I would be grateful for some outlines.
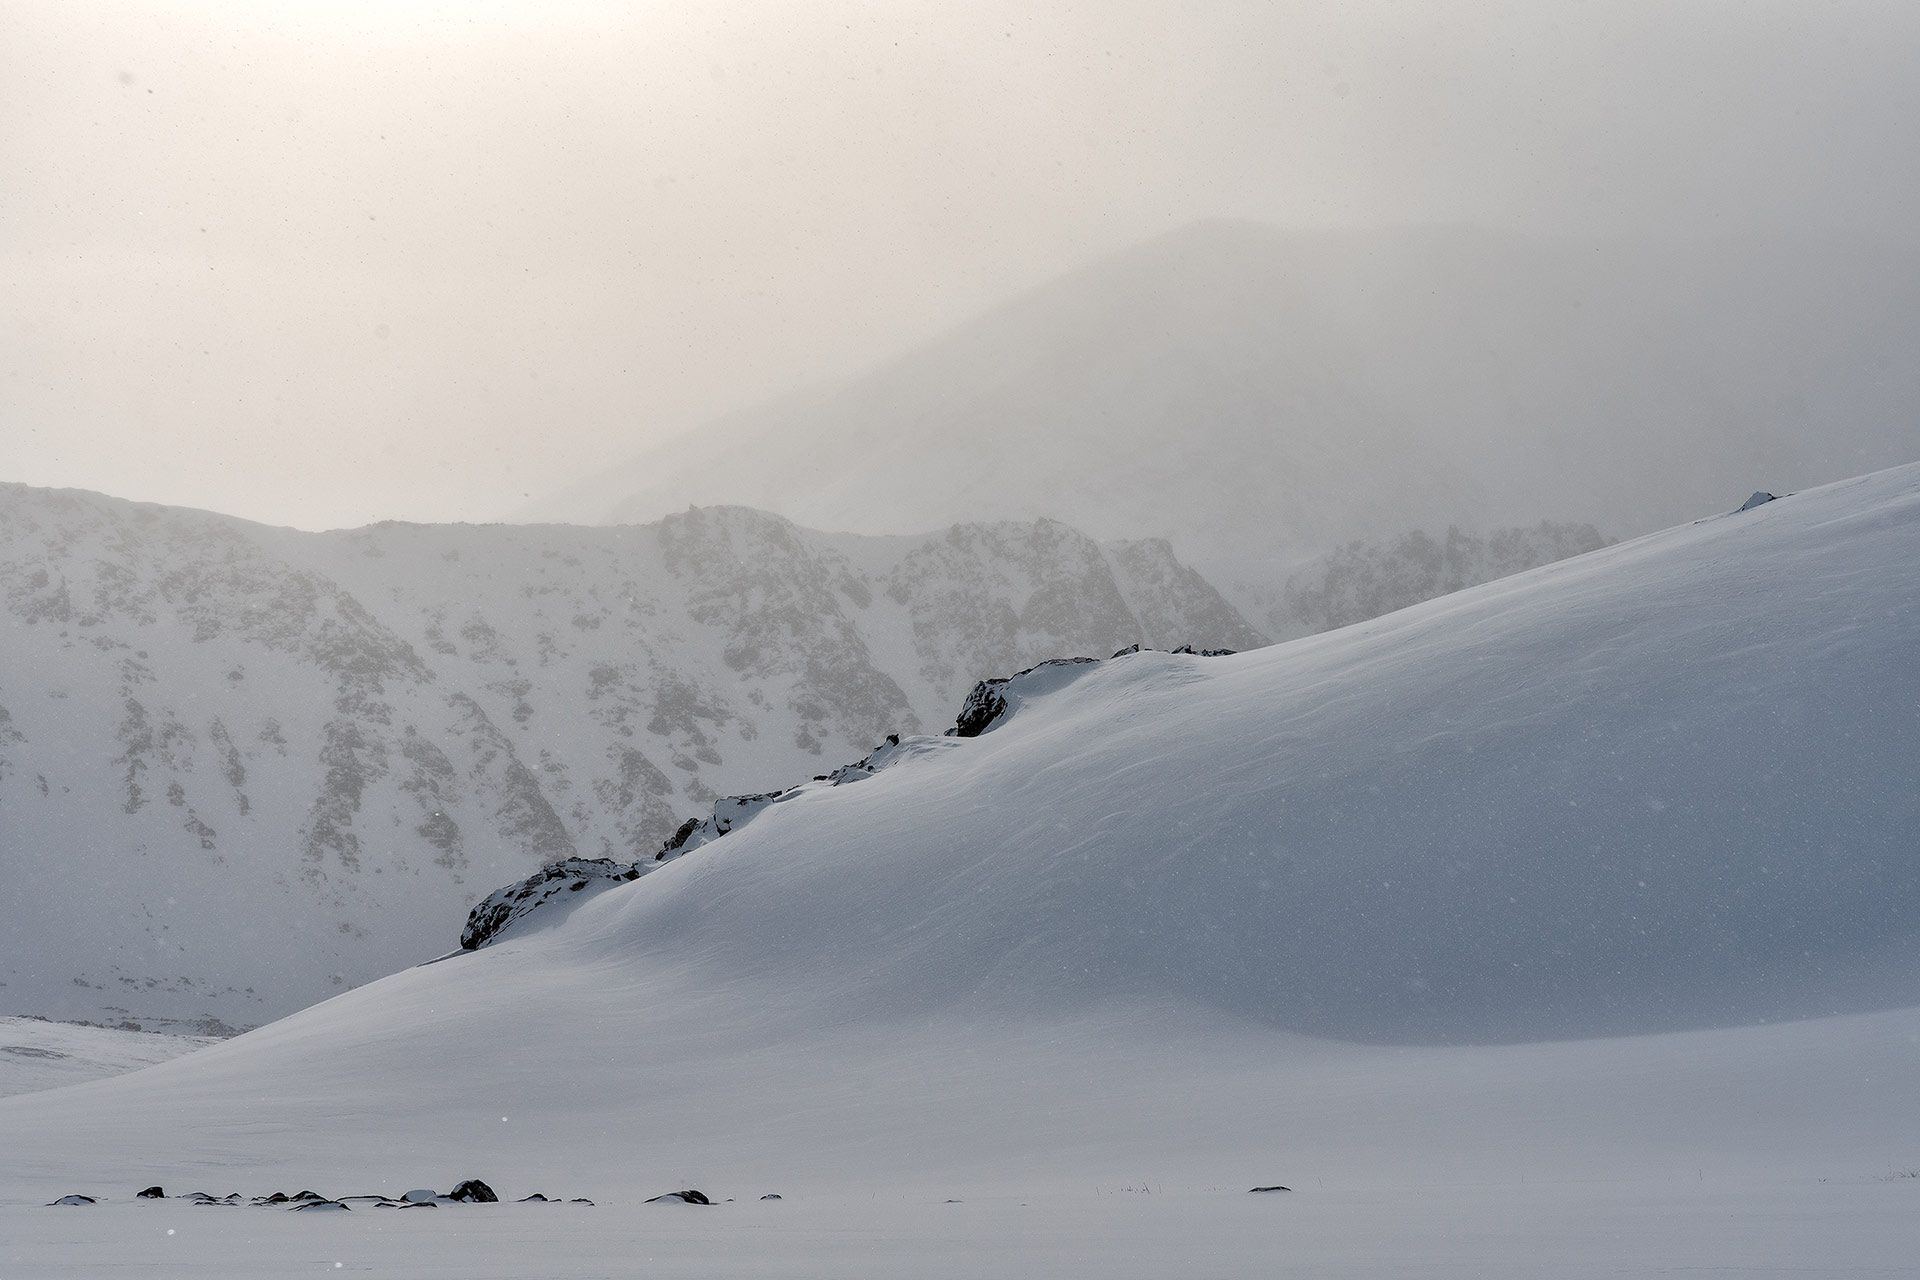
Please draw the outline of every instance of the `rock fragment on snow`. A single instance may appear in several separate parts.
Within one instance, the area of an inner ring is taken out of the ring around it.
[[[492,1188],[479,1179],[468,1179],[457,1184],[447,1198],[463,1203],[497,1203],[499,1198]]]

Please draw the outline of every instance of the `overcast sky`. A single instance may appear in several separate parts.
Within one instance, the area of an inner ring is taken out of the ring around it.
[[[381,519],[489,519],[702,419],[801,383],[844,374],[1065,267],[1200,216],[1229,215],[1311,226],[1474,220],[1533,229],[1690,234],[1816,226],[1912,243],[1920,197],[1920,5],[1910,0],[1294,0],[1191,2],[627,0],[258,0],[254,3],[0,1],[0,479],[91,488],[316,528]]]

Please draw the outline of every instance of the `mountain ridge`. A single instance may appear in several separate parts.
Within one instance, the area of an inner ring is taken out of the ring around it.
[[[1178,553],[1255,616],[1280,602],[1262,591],[1306,555],[1411,529],[1529,525],[1544,518],[1596,525],[1620,536],[1660,528],[1721,502],[1720,477],[1739,474],[1794,489],[1913,459],[1920,408],[1920,257],[1896,248],[1827,236],[1686,240],[1554,237],[1461,226],[1300,232],[1242,222],[1182,228],[1041,283],[858,376],[725,417],[610,468],[539,508],[589,522],[657,515],[690,499],[749,502],[817,526],[873,532],[1048,512],[1099,537],[1165,535]]]
[[[387,524],[318,535],[88,494],[0,487],[0,589],[17,657],[0,675],[0,799],[10,816],[1,853],[12,872],[67,886],[51,911],[17,897],[12,927],[38,942],[0,971],[0,999],[15,1012],[214,1030],[253,1023],[420,957],[488,888],[556,858],[637,855],[721,795],[763,788],[948,712],[977,664],[1029,659],[1054,648],[1198,634],[1257,644],[1264,638],[1163,546],[1103,548],[1057,522],[964,527],[894,540],[823,535],[750,509],[696,510],[624,530]],[[128,887],[82,897],[85,875]]]

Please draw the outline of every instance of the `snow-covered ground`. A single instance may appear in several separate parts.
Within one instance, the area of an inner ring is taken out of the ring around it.
[[[1920,1083],[1913,836],[1920,818],[1920,466],[1882,473],[1656,535],[1322,637],[1225,658],[1149,653],[1037,673],[1007,687],[1010,712],[979,737],[913,753],[862,781],[805,790],[683,858],[479,949],[397,974],[200,1053],[116,1079],[0,1103],[0,1233],[11,1275],[292,1275],[331,1270],[410,1275],[1339,1275],[1906,1274],[1919,1254]],[[593,1197],[587,1206],[468,1206],[323,1215],[128,1202],[135,1190],[392,1192],[474,1177],[503,1193]],[[644,1198],[686,1186],[734,1204],[642,1208]],[[40,1208],[69,1191],[111,1197],[91,1208]]]
[[[1553,1183],[1320,1190],[1288,1197],[1203,1192],[1079,1193],[1025,1200],[1007,1197],[954,1204],[890,1194],[693,1209],[660,1206],[578,1209],[512,1204],[427,1213],[286,1214],[141,1203],[6,1213],[0,1265],[9,1276],[82,1280],[121,1274],[185,1280],[240,1280],[332,1274],[480,1280],[607,1280],[630,1277],[900,1280],[904,1278],[1097,1277],[1107,1280],[1233,1280],[1253,1276],[1327,1280],[1618,1280],[1622,1277],[1846,1277],[1850,1280],[1906,1280],[1920,1245],[1920,1185],[1867,1179],[1818,1183]]]
[[[88,1026],[19,1017],[0,1017],[0,1097],[48,1089],[126,1072],[175,1058],[216,1041],[207,1038]]]

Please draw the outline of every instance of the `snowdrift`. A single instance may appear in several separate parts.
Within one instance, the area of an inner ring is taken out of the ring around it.
[[[1008,711],[939,750],[907,754],[847,785],[805,789],[654,873],[600,892],[555,922],[381,981],[184,1060],[0,1106],[1,1179],[24,1196],[109,1183],[194,1182],[193,1170],[370,1192],[479,1175],[510,1197],[547,1182],[604,1194],[606,1187],[1027,1186],[1140,1170],[1256,1186],[1315,1171],[1383,1179],[1723,1168],[1816,1171],[1899,1159],[1913,1103],[1920,756],[1920,467],[1906,467],[1716,517],[1321,637],[1229,657],[1145,652],[1042,670],[1003,689]]]

